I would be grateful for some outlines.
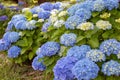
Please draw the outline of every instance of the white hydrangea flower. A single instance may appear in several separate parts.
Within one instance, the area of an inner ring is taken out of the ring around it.
[[[117,54],[118,59],[120,59],[120,53]]]
[[[62,17],[67,15],[69,13],[66,11],[61,11],[58,15],[58,17]]]
[[[94,29],[94,27],[93,23],[89,22],[85,22],[80,24],[77,26],[77,29],[84,30],[82,31],[90,30]]]
[[[65,21],[63,20],[58,20],[54,23],[54,27],[58,28],[62,27],[62,24],[63,26]]]
[[[98,27],[100,29],[106,30],[107,29],[111,29],[112,27],[112,26],[109,21],[99,20],[98,22],[97,20],[96,27]]]
[[[36,22],[44,22],[44,19],[40,19]]]
[[[57,16],[53,16],[51,15],[49,19],[52,24],[54,24],[54,22],[58,20],[58,17]]]
[[[29,11],[32,9],[28,8],[23,8],[22,11],[22,13],[26,13],[24,12]]]
[[[38,14],[33,14],[34,19],[36,17],[38,17]]]

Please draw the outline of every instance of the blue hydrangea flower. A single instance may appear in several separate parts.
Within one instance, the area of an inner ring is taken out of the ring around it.
[[[83,46],[78,47],[80,46],[75,46],[71,48],[67,51],[67,56],[69,56],[77,58],[79,60],[83,59],[84,57],[85,59],[86,53],[87,52],[92,49],[89,47],[91,46],[85,45],[81,45]]]
[[[103,0],[105,4],[105,6],[108,10],[112,10],[114,8],[118,8],[119,6],[119,0]]]
[[[96,62],[98,62],[101,61],[99,62],[104,61],[106,60],[105,54],[103,54],[103,52],[99,50],[95,49],[91,50],[86,53],[86,58],[88,58],[93,61]]]
[[[6,31],[11,31],[14,25],[11,21],[9,21],[7,27],[5,31],[8,32]]]
[[[5,15],[1,16],[0,17],[0,21],[5,21],[9,18]]]
[[[48,11],[42,11],[38,13],[38,18],[43,19],[48,19],[50,16],[50,12]]]
[[[80,9],[81,8],[91,11],[93,11],[93,8],[94,0],[87,0],[84,2],[80,3],[79,8]]]
[[[40,51],[43,56],[50,56],[54,55],[58,53],[60,49],[60,44],[59,44],[56,42],[47,42],[41,46],[40,49],[42,51]]]
[[[53,9],[55,9],[59,10],[61,8],[62,2],[57,2],[53,4]]]
[[[28,22],[23,20],[19,20],[15,25],[15,28],[18,30],[26,30],[27,29],[26,25]]]
[[[67,10],[68,14],[71,16],[75,15],[75,12],[79,9],[79,5],[81,4],[76,4],[74,5],[73,5],[69,8]]]
[[[4,40],[12,43],[17,41],[20,37],[18,32],[13,32],[15,31],[11,32],[6,32],[3,36],[3,38]]]
[[[33,7],[30,11],[33,13],[31,14],[37,14],[42,11],[45,11],[41,8],[39,7],[41,6],[37,6]]]
[[[95,11],[99,11],[99,12],[105,9],[105,4],[103,0],[96,0],[95,2],[94,0],[93,9]]]
[[[72,33],[66,34],[67,33],[63,34],[60,38],[60,43],[65,45],[66,46],[74,46],[74,45],[76,42],[76,38],[77,38],[76,34]]]
[[[19,56],[21,51],[21,50],[22,49],[17,46],[12,46],[8,51],[8,57],[11,58],[15,58]]]
[[[44,71],[46,68],[46,66],[42,63],[45,61],[41,60],[39,60],[43,58],[43,55],[39,55],[37,56],[33,59],[32,66],[33,69],[36,70]]]
[[[45,2],[45,3],[40,4],[40,8],[41,8],[47,11],[51,11],[53,8],[53,4],[49,2]]]
[[[101,70],[105,75],[110,76],[114,75],[119,76],[120,74],[120,63],[116,62],[118,61],[111,60],[107,62],[102,65],[102,70]]]
[[[84,22],[84,19],[83,18],[76,15],[69,17],[65,23],[65,28],[68,29],[75,29],[80,23]]]
[[[76,58],[72,57],[64,57],[60,59],[59,59],[53,69],[54,74],[55,78],[54,80],[72,80],[76,77],[72,74],[71,68],[72,70],[72,68],[75,64],[77,60]]]
[[[36,28],[36,25],[35,25],[37,21],[33,20],[32,20],[28,22],[27,22],[25,27],[29,30],[34,30],[32,29]]]
[[[43,32],[47,32],[48,28],[51,24],[50,22],[47,22],[43,24],[41,32],[42,31]]]
[[[111,39],[107,40],[104,40],[106,41],[102,42],[100,46],[100,50],[105,54],[109,56],[111,55],[109,54],[118,54],[120,50],[120,43],[115,39]]]
[[[12,44],[2,39],[0,39],[0,51],[7,50],[8,50],[11,45]]]
[[[90,80],[96,78],[98,75],[99,70],[100,70],[98,66],[96,65],[98,64],[96,64],[90,60],[85,58],[86,59],[79,60],[72,69],[72,72],[78,80]]]
[[[87,10],[88,9],[80,8],[82,9],[78,9],[75,13],[75,15],[77,15],[82,18],[83,18],[84,21],[88,19],[90,19],[91,15],[91,11]]]
[[[0,4],[0,9],[4,9],[4,5]]]

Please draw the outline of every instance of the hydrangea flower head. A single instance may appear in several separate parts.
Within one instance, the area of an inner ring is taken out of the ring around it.
[[[109,56],[111,55],[109,54],[118,54],[120,50],[120,43],[115,39],[111,39],[107,40],[104,40],[106,41],[102,42],[100,46],[100,50],[105,54]]]
[[[93,9],[95,11],[101,11],[105,9],[105,4],[103,0],[96,0],[95,2],[94,0]]]
[[[90,47],[86,45],[81,45],[83,46],[78,47],[80,46],[75,46],[71,48],[67,51],[67,56],[75,57],[76,59],[80,60],[84,58],[85,58],[86,54],[86,52],[90,50],[91,48]]]
[[[56,28],[59,28],[63,26],[65,21],[63,20],[57,20],[54,24],[55,29]]]
[[[86,59],[79,60],[72,69],[72,72],[78,80],[88,80],[96,78],[98,76],[99,68],[97,65],[98,64],[96,64],[90,60],[85,58]]]
[[[86,58],[88,58],[93,61],[96,62],[100,62],[98,61],[102,62],[100,61],[105,61],[106,57],[105,58],[105,54],[103,54],[103,52],[99,50],[95,49],[91,50],[86,53]]]
[[[80,23],[84,22],[84,19],[83,18],[76,15],[69,17],[65,23],[65,24],[66,29],[75,29]]]
[[[112,27],[112,23],[111,25],[109,21],[100,20],[96,22],[96,27],[98,27],[99,29],[108,30],[106,29],[111,29]]]
[[[37,27],[35,25],[37,21],[33,20],[30,21],[26,23],[26,27],[28,30],[32,30]]]
[[[3,36],[3,38],[4,40],[12,43],[17,41],[20,37],[18,32],[13,32],[15,31],[11,32],[6,32]]]
[[[105,4],[105,6],[108,10],[112,10],[114,8],[118,8],[119,6],[119,0],[103,0]]]
[[[62,4],[62,2],[57,2],[53,4],[53,8],[59,10],[61,8]]]
[[[16,22],[15,27],[17,30],[26,30],[27,29],[26,24],[29,22],[22,20],[18,20],[20,21]]]
[[[72,33],[66,34],[67,33],[63,34],[60,38],[60,43],[65,45],[66,46],[74,46],[74,45],[76,42],[76,38],[77,38],[76,34]]]
[[[10,58],[14,58],[18,57],[21,51],[21,50],[22,49],[17,46],[12,46],[8,51],[8,57]]]
[[[120,63],[116,62],[118,61],[111,60],[107,62],[102,65],[102,70],[101,70],[105,75],[109,76],[116,75],[114,76],[119,76],[120,74]]]
[[[77,60],[75,59],[77,58],[71,57],[61,57],[63,58],[59,59],[53,69],[54,74],[55,78],[54,80],[72,80],[76,77],[72,74],[71,68],[72,70],[72,68],[75,64]]]
[[[2,39],[0,39],[0,51],[7,50],[8,50],[11,45],[12,44]]]
[[[31,14],[37,14],[42,11],[45,11],[41,8],[39,7],[41,6],[37,6],[33,7],[30,11],[33,13]]]
[[[60,49],[60,44],[59,44],[56,42],[47,42],[41,46],[40,49],[42,51],[40,51],[43,56],[50,56],[54,55],[58,53]]]
[[[41,8],[47,11],[51,11],[54,7],[53,4],[50,3],[50,2],[47,2],[40,4],[40,8]]]
[[[38,13],[38,18],[43,19],[48,19],[50,16],[50,12],[48,11],[42,11]]]
[[[77,15],[85,20],[90,19],[91,15],[91,11],[88,10],[83,8],[78,9],[75,13],[75,15]]]
[[[46,68],[46,66],[42,63],[45,61],[41,60],[40,61],[38,60],[43,58],[43,55],[39,55],[37,56],[33,59],[32,66],[33,69],[36,70],[44,71]]]
[[[41,29],[42,32],[47,32],[48,28],[51,24],[50,22],[45,22],[42,27],[42,31]]]
[[[94,28],[94,24],[90,22],[85,22],[80,24],[77,26],[77,30],[78,29],[85,31],[88,30],[93,30]]]

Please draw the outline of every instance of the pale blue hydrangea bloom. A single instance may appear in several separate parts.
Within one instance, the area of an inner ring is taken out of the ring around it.
[[[74,80],[75,76],[73,75],[71,70],[72,68],[75,64],[77,60],[76,58],[72,57],[61,57],[63,58],[59,59],[53,69],[54,75],[55,76],[54,80]]]
[[[72,33],[66,34],[67,33],[63,34],[60,38],[60,43],[65,45],[66,46],[74,46],[74,45],[76,42],[76,38],[77,38],[76,34]]]
[[[8,57],[11,58],[17,58],[20,54],[21,50],[22,49],[17,46],[12,46],[8,51]]]
[[[27,29],[26,25],[28,22],[23,20],[19,20],[15,25],[15,28],[18,30],[26,30]]]
[[[40,8],[41,8],[47,11],[51,11],[54,7],[52,3],[48,2],[43,2],[45,3],[40,4]]]
[[[41,54],[44,56],[51,56],[57,54],[60,50],[60,44],[56,42],[47,42],[41,46],[40,49],[41,50],[40,53]]]
[[[90,60],[85,58],[86,59],[79,60],[72,69],[72,72],[78,80],[90,80],[96,78],[98,75],[99,70],[100,70],[98,66],[96,65],[98,64],[96,64]]]
[[[115,39],[108,39],[110,40],[106,40],[102,42],[99,48],[103,53],[109,56],[112,54],[118,54],[120,50],[120,42],[119,42]]]
[[[114,76],[119,76],[120,74],[120,63],[116,62],[118,61],[111,60],[107,62],[105,62],[102,66],[102,70],[101,70],[105,75],[109,76],[116,75]]]
[[[38,13],[38,18],[43,19],[48,19],[50,16],[50,12],[48,11],[42,11]]]
[[[33,7],[30,11],[33,13],[31,14],[37,14],[42,11],[45,11],[41,8],[39,7],[41,6],[37,6]]]
[[[7,50],[8,50],[11,45],[11,43],[6,41],[2,39],[0,39],[0,51]]]
[[[3,35],[3,39],[6,41],[10,42],[11,43],[16,42],[20,37],[18,32],[13,32],[15,31],[11,32],[7,32]]]
[[[44,71],[46,68],[46,66],[42,63],[45,61],[42,60],[43,56],[44,55],[39,55],[37,56],[33,59],[32,66],[33,69],[36,70]]]
[[[26,27],[28,30],[32,30],[36,28],[36,25],[35,25],[37,21],[33,20],[30,21],[26,23]]]
[[[5,31],[8,32],[6,31],[11,31],[14,25],[11,21],[9,21],[7,27]]]
[[[93,49],[89,51],[86,53],[86,58],[88,58],[93,61],[95,62],[99,62],[107,60],[106,59],[105,54],[103,54],[103,52],[99,50],[95,49]]]

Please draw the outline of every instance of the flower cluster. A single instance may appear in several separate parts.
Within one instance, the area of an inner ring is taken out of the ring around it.
[[[90,49],[91,50],[90,46],[86,45],[81,45],[83,46],[75,46],[71,48],[67,51],[67,56],[75,57],[76,59],[80,60],[84,58],[85,58],[86,54],[86,51],[87,53]]]
[[[46,69],[46,67],[43,63],[43,59],[42,61],[43,55],[40,54],[34,58],[32,64],[32,66],[34,70],[38,70],[42,71]]]
[[[56,28],[59,28],[63,26],[65,21],[63,20],[57,20],[54,24],[55,29]]]
[[[9,18],[5,15],[1,16],[0,17],[0,21],[5,21]]]
[[[102,65],[102,71],[104,74],[109,76],[114,75],[119,76],[120,74],[120,63],[116,62],[118,61],[111,60],[107,62]]]
[[[76,38],[77,38],[76,34],[72,33],[66,34],[67,33],[63,34],[60,38],[60,43],[65,45],[66,46],[74,46],[74,45],[76,42]]]
[[[0,51],[7,50],[8,50],[11,45],[11,43],[6,41],[2,39],[0,39]]]
[[[58,53],[60,49],[60,45],[56,42],[47,42],[41,46],[40,49],[40,54],[42,54],[44,56],[50,56],[54,55]]]
[[[72,69],[72,72],[78,80],[88,80],[93,79],[97,77],[99,71],[99,67],[96,65],[98,64],[96,64],[90,60],[88,59],[84,59],[80,60],[76,63]]]
[[[96,62],[101,61],[99,62],[104,61],[106,60],[105,54],[102,54],[104,53],[99,50],[95,49],[91,50],[86,53],[86,58],[88,58],[93,61]]]
[[[76,77],[72,74],[71,70],[75,64],[77,60],[76,58],[72,57],[64,57],[60,59],[59,59],[54,67],[53,71],[54,73],[55,79],[53,80],[72,80]]]
[[[77,26],[77,29],[83,30],[84,31],[89,30],[93,30],[94,28],[94,27],[93,23],[89,22],[85,22],[80,24]]]
[[[100,48],[101,51],[105,54],[109,56],[112,54],[118,54],[120,50],[120,42],[119,42],[115,39],[108,39],[110,40],[105,40],[105,41],[101,43]]]
[[[108,30],[106,29],[111,29],[112,27],[112,26],[109,22],[109,21],[100,20],[96,22],[96,27],[98,27],[99,29]]]
[[[22,49],[17,46],[12,46],[8,51],[8,57],[10,58],[14,58],[18,57],[21,51],[21,50]]]

